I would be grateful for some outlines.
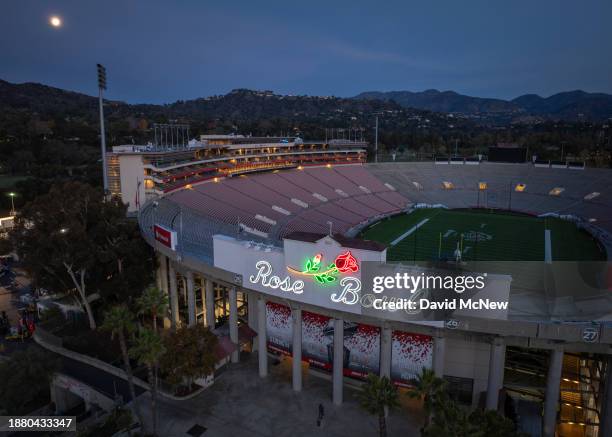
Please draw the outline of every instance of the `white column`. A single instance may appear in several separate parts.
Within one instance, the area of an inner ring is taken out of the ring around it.
[[[237,298],[237,292],[236,287],[232,286],[229,290],[229,305],[230,307],[229,322],[230,340],[239,347],[231,354],[231,363],[239,363],[240,347],[238,335],[238,321]]]
[[[213,281],[207,277],[205,287],[205,304],[206,322],[206,326],[211,329],[215,329],[215,307],[214,296]]]
[[[160,281],[159,288],[167,294],[169,293],[168,276],[168,260],[166,256],[162,254],[159,254],[159,263]]]
[[[158,267],[156,270],[156,287],[160,290],[164,289],[163,288],[162,269],[162,263],[163,265],[162,259],[163,255],[157,253]]]
[[[201,275],[203,274],[199,274],[200,287],[199,288],[201,303],[202,307],[199,311],[196,306],[196,312],[200,313],[204,313],[202,315],[201,323],[205,326],[206,326],[206,321],[205,304],[206,300],[205,295],[205,282],[206,284],[205,278]],[[196,318],[196,324],[197,322],[197,316]]]
[[[267,376],[268,370],[267,342],[266,327],[266,301],[261,297],[257,299],[258,323],[258,352],[259,372],[259,376],[263,378]]]
[[[560,384],[562,373],[564,353],[562,347],[551,350],[550,357],[544,406],[543,429],[543,437],[554,437],[556,428],[558,403],[559,404]]]
[[[439,378],[443,378],[444,374],[445,352],[445,345],[446,341],[443,333],[438,333],[434,338],[433,368],[435,375]]]
[[[257,309],[257,299],[255,293],[248,293],[247,298],[248,324],[248,325],[252,330],[257,331],[258,327],[258,323],[257,322],[258,318]],[[254,353],[257,349],[257,342],[253,339],[252,350]]]
[[[505,361],[505,345],[503,339],[499,337],[496,337],[491,344],[487,390],[486,409],[493,410],[498,410],[499,396],[500,391],[503,386],[504,369]]]
[[[178,299],[177,282],[176,271],[171,261],[169,264],[169,279],[170,297],[169,295],[171,314],[171,327],[174,329],[178,328],[180,323],[179,310]]]
[[[192,271],[187,271],[186,276],[187,301],[188,305],[188,326],[195,326],[196,322],[196,311],[194,285],[194,276]]]
[[[292,349],[292,381],[293,391],[300,392],[302,388],[302,369],[301,365],[302,357],[302,309],[294,309],[292,312],[293,334]]]
[[[392,330],[387,326],[381,327],[380,348],[380,376],[390,378],[391,376],[391,366],[392,344]]]
[[[336,405],[341,405],[343,401],[343,358],[344,354],[343,345],[344,334],[343,329],[343,319],[334,319],[334,326],[333,349],[333,403]]]

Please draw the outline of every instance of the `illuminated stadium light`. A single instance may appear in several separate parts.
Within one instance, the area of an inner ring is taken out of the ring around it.
[[[549,195],[554,196],[559,196],[565,189],[561,187],[556,187],[551,190],[550,189]]]
[[[589,218],[588,222],[589,221],[591,223],[593,223],[597,221],[597,219],[595,218]]]
[[[332,166],[332,165],[328,163],[326,166],[327,168],[331,168]]]
[[[584,199],[587,200],[592,200],[600,195],[600,193],[598,192],[593,192],[584,196]]]
[[[514,190],[517,192],[524,192],[526,188],[526,184],[522,183],[520,183],[516,185]]]
[[[451,190],[454,189],[454,184],[451,182],[447,181],[443,181],[442,186],[443,184],[443,188],[447,190]]]
[[[486,190],[488,187],[487,182],[479,182],[478,185],[479,190]]]
[[[304,166],[300,165],[296,168],[299,170],[303,170],[303,167]]]

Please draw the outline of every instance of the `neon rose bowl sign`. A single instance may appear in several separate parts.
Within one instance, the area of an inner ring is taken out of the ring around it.
[[[361,289],[361,282],[358,278],[350,275],[359,271],[359,263],[349,250],[337,256],[334,261],[328,264],[323,262],[323,255],[319,253],[307,259],[302,269],[289,266],[285,267],[291,275],[301,276],[305,279],[309,279],[322,286],[339,284],[341,290],[330,295],[332,302],[340,302],[351,305],[356,304],[359,300],[359,293]],[[257,274],[249,276],[249,283],[260,284],[264,287],[275,289],[296,294],[303,294],[305,283],[303,279],[292,280],[290,274],[283,278],[274,274],[272,266],[268,261],[261,260],[256,263]]]

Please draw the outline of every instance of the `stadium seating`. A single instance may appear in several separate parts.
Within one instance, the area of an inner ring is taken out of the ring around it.
[[[437,165],[432,162],[419,162],[417,163],[389,163],[368,165],[368,170],[384,183],[392,184],[399,193],[414,203],[442,204],[451,208],[480,207],[507,209],[534,214],[554,213],[575,215],[584,219],[593,221],[608,232],[612,232],[612,171],[605,169],[593,169],[575,170],[564,168],[540,168],[530,164],[509,164],[484,162],[477,165]],[[584,196],[593,192],[600,192],[599,196],[591,200],[585,200]],[[454,188],[450,190],[443,189],[442,181],[452,182]],[[549,191],[556,187],[563,188],[562,192],[554,197]],[[517,192],[513,189],[518,183],[525,184],[525,191]],[[478,182],[487,182],[487,189],[479,192]],[[421,190],[417,189],[413,182],[417,182],[422,186]]]
[[[148,205],[141,214],[141,226],[151,228],[153,223],[161,223],[176,229],[178,216],[182,217],[184,236],[183,248],[198,252],[198,256],[211,257],[212,235],[219,232],[234,236],[263,240],[271,244],[279,244],[284,236],[294,231],[327,232],[331,224],[334,233],[344,233],[384,216],[402,212],[414,204],[440,204],[450,208],[470,208],[477,207],[507,209],[538,215],[548,213],[576,216],[597,233],[612,234],[612,171],[604,169],[588,169],[575,170],[564,168],[538,167],[531,164],[503,164],[483,162],[477,165],[442,165],[431,162],[404,163],[358,164],[308,167],[232,177],[216,181],[210,180],[171,193],[155,201],[157,206]],[[525,184],[522,193],[515,190],[516,184]],[[550,195],[552,188],[563,188],[557,195]],[[486,182],[486,189],[479,189],[479,182]],[[588,196],[596,191],[598,196]],[[448,182],[446,189],[442,182]]]
[[[409,205],[408,199],[384,184],[361,165],[311,167],[223,179],[216,182],[210,181],[166,195],[166,199],[194,210],[203,217],[240,227],[246,232],[261,236],[265,234],[271,238],[279,238],[291,231],[328,231],[330,221],[334,232],[343,233],[355,226],[374,217],[402,211]]]

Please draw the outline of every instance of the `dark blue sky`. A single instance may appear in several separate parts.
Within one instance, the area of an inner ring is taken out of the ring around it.
[[[536,93],[546,96],[556,92],[577,89],[612,93],[612,2],[608,0],[578,1],[573,0],[393,1],[249,1],[67,0],[63,1],[17,0],[0,4],[0,78],[14,82],[35,81],[95,95],[95,65],[98,61],[108,66],[109,98],[133,102],[164,102],[225,93],[234,88],[271,89],[279,93],[351,96],[365,90],[400,90],[449,89],[476,96],[511,98],[524,93]],[[61,16],[65,24],[59,29],[50,28],[47,20],[52,13]]]

